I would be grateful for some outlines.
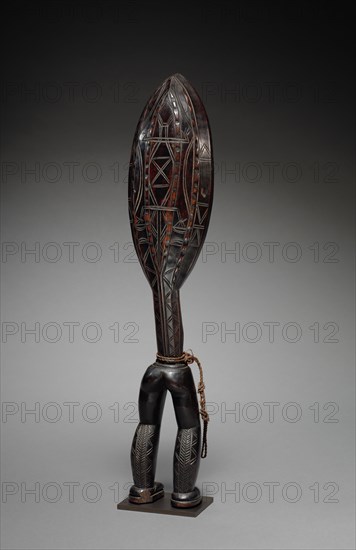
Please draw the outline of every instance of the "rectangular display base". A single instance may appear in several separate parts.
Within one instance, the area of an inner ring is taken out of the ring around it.
[[[128,497],[118,504],[117,505],[117,510],[126,510],[136,512],[142,512],[162,514],[189,517],[196,517],[208,507],[213,501],[212,497],[203,496],[200,504],[191,508],[176,508],[171,505],[170,498],[170,493],[166,493],[164,497],[152,503],[142,504],[134,504],[129,502]]]

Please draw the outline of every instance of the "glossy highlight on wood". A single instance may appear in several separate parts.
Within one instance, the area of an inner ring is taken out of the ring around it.
[[[158,353],[168,356],[180,356],[183,351],[183,330],[179,297],[179,291],[196,262],[204,242],[209,223],[213,197],[213,175],[211,135],[205,109],[196,91],[182,75],[176,74],[166,79],[149,100],[140,118],[136,131],[132,150],[129,173],[129,210],[133,241],[140,263],[153,291]]]

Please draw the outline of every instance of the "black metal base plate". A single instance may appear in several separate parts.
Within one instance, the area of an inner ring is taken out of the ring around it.
[[[128,497],[118,504],[117,505],[117,510],[127,510],[137,512],[142,512],[163,514],[170,515],[190,517],[196,517],[208,507],[213,501],[212,497],[203,496],[200,504],[191,508],[176,508],[171,505],[171,494],[166,492],[164,497],[152,503],[142,504],[134,504],[129,502]]]

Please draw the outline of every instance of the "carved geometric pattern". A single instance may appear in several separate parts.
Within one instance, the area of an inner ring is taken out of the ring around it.
[[[196,428],[182,429],[178,430],[174,455],[174,491],[181,493],[189,492],[193,491],[195,484],[199,467],[200,436],[200,428]]]
[[[183,350],[183,332],[179,299],[179,290],[196,262],[205,238],[209,222],[213,193],[213,181],[210,131],[206,114],[200,99],[187,80],[180,75],[174,75],[166,80],[149,100],[138,124],[132,151],[129,174],[129,210],[133,240],[139,260],[153,291],[158,351],[164,355],[180,355]]]
[[[135,487],[146,488],[153,487],[154,483],[155,470],[160,428],[154,425],[143,424],[139,423],[136,429],[131,448],[131,463]]]

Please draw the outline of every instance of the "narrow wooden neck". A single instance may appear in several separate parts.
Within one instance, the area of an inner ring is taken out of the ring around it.
[[[156,329],[157,347],[157,351],[160,355],[167,356],[179,356],[183,354],[184,336],[181,313],[179,291],[170,289],[169,285],[165,283],[164,278],[159,287],[153,291],[154,308]]]

